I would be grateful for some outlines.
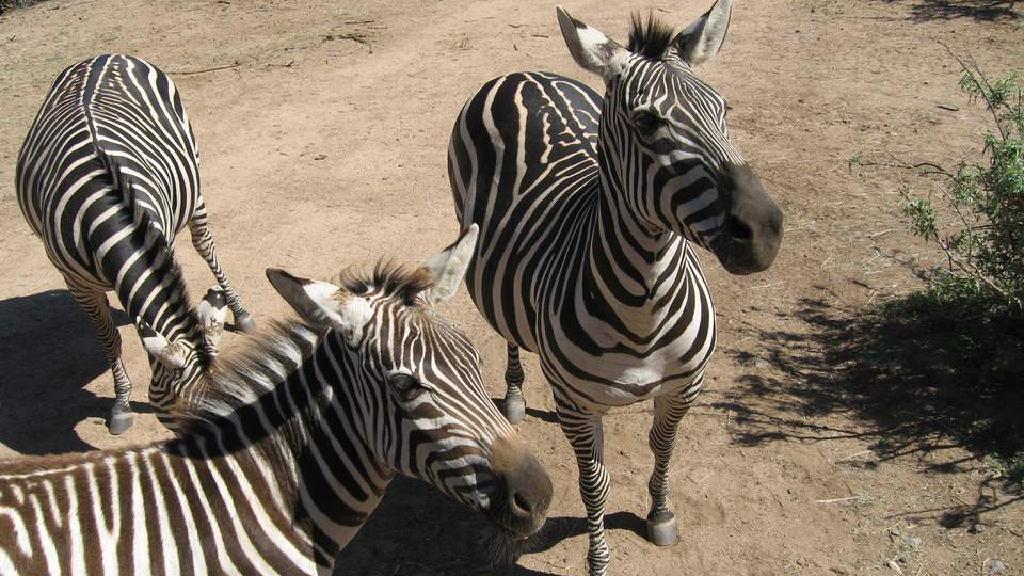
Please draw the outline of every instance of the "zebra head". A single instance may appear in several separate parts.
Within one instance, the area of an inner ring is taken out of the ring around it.
[[[193,395],[201,390],[206,372],[217,353],[225,322],[227,302],[223,291],[218,285],[209,290],[195,310],[186,310],[188,322],[184,322],[184,336],[167,339],[141,318],[136,318],[136,324],[149,357],[152,376],[149,389],[150,401],[158,410],[157,415],[166,426],[173,429],[178,419],[165,417],[178,405],[188,407]]]
[[[606,90],[599,131],[599,159],[603,183],[616,200],[615,209],[626,212],[646,234],[655,235],[665,231],[677,233],[713,252],[728,272],[742,274],[767,270],[777,253],[782,237],[782,212],[766,192],[728,136],[725,99],[695,74],[693,68],[713,58],[723,44],[731,16],[731,0],[719,0],[708,12],[678,34],[650,16],[645,23],[634,13],[628,46],[624,48],[599,31],[575,19],[558,7],[560,28],[574,59],[580,66],[603,77]]]
[[[337,392],[359,417],[361,432],[373,452],[379,466],[390,472],[424,480],[448,495],[491,518],[505,536],[520,539],[541,528],[553,489],[548,475],[489,398],[482,383],[479,353],[467,337],[437,314],[434,306],[453,297],[462,281],[475,248],[478,229],[474,223],[461,239],[414,271],[379,265],[370,277],[343,275],[338,285],[298,278],[279,270],[267,270],[273,286],[308,323],[328,331],[326,338],[334,338],[345,359],[337,364],[351,368]]]

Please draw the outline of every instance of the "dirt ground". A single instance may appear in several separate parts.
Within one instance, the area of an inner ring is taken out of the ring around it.
[[[729,123],[734,138],[786,213],[785,239],[775,267],[756,277],[731,277],[704,256],[722,320],[721,342],[706,391],[683,424],[672,478],[681,542],[657,549],[641,537],[651,456],[645,445],[651,406],[637,405],[607,417],[607,457],[613,485],[608,510],[614,574],[863,574],[995,574],[1001,560],[1007,574],[1024,574],[1024,505],[1021,494],[1000,481],[996,466],[963,448],[929,398],[891,367],[892,355],[884,336],[857,328],[866,308],[920,286],[912,270],[935,260],[934,253],[909,236],[895,209],[898,187],[927,185],[904,169],[879,164],[952,161],[977,152],[987,116],[957,91],[957,65],[944,46],[971,56],[993,76],[1024,65],[1024,8],[1009,2],[954,0],[750,0],[738,2],[725,49],[702,73],[732,104]],[[340,2],[52,0],[0,16],[0,458],[128,445],[168,436],[149,413],[124,437],[109,437],[102,422],[112,400],[111,378],[86,315],[76,307],[19,212],[12,187],[17,150],[51,81],[65,66],[100,52],[123,51],[142,56],[169,72],[178,84],[200,142],[206,196],[223,265],[259,322],[287,312],[263,276],[268,265],[319,278],[387,255],[413,264],[452,240],[457,233],[444,166],[448,131],[464,100],[494,75],[525,69],[545,69],[581,78],[562,42],[551,3],[531,1]],[[396,481],[378,514],[339,560],[337,574],[375,576],[489,574],[478,540],[482,522],[417,482]],[[544,536],[513,572],[518,574],[585,575],[586,537],[572,454],[550,412],[553,402],[534,359],[526,356],[528,402],[535,409],[520,427],[553,475],[557,493]],[[445,309],[481,347],[491,395],[501,396],[504,347],[463,293]],[[622,40],[630,4],[578,0],[566,5],[576,16]],[[139,412],[144,412],[148,371],[139,340],[124,323],[125,355]],[[177,252],[195,297],[214,281],[184,239]],[[641,4],[681,27],[701,13],[710,1]],[[228,348],[243,336],[227,335]]]

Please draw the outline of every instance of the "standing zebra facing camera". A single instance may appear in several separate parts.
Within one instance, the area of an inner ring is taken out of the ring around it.
[[[699,394],[716,339],[715,309],[694,245],[711,251],[727,271],[738,275],[762,271],[771,266],[782,240],[782,213],[728,137],[725,100],[695,74],[694,67],[713,58],[724,42],[733,3],[722,0],[678,35],[656,19],[634,17],[626,48],[558,8],[560,29],[576,63],[605,80],[605,97],[580,82],[549,73],[530,72],[507,75],[488,82],[464,106],[453,129],[448,152],[449,175],[457,213],[462,225],[479,224],[481,238],[466,283],[483,317],[508,341],[506,415],[514,424],[525,416],[519,347],[536,353],[554,394],[559,422],[574,450],[579,468],[579,483],[588,518],[590,575],[606,575],[610,555],[604,532],[604,511],[610,481],[603,459],[602,415],[611,407],[654,399],[654,419],[649,438],[655,465],[648,484],[652,503],[647,518],[648,537],[659,546],[674,543],[678,535],[670,505],[669,465],[679,422]]]
[[[471,341],[434,311],[460,286],[478,231],[472,226],[459,241],[414,270],[379,265],[371,275],[343,273],[337,285],[299,278],[280,270],[267,270],[271,283],[300,316],[300,322],[275,323],[267,334],[253,338],[239,354],[216,359],[205,393],[185,413],[180,438],[129,450],[0,463],[0,574],[264,575],[331,575],[336,556],[369,518],[395,475],[418,478],[493,521],[497,541],[518,542],[542,527],[553,488],[545,470],[494,405],[483,387],[478,353]]]
[[[56,79],[22,146],[17,163],[16,184],[19,207],[35,234],[42,238],[48,258],[61,273],[71,294],[90,316],[111,368],[116,396],[108,424],[109,432],[119,435],[131,427],[130,381],[122,360],[121,342],[105,292],[113,290],[138,331],[148,354],[152,373],[148,399],[161,414],[192,391],[216,350],[210,331],[219,332],[225,300],[241,330],[250,331],[255,325],[220,266],[209,227],[206,204],[201,193],[197,151],[193,132],[174,83],[155,66],[129,55],[107,54],[70,66]],[[219,285],[206,294],[208,303],[192,311],[183,277],[174,260],[172,249],[176,235],[188,225],[194,247],[207,262]]]

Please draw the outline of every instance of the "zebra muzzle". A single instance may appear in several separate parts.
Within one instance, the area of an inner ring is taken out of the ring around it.
[[[491,500],[491,505],[486,513],[501,529],[514,538],[522,539],[536,532],[543,526],[551,499],[553,490],[551,480],[543,466],[531,452],[519,441],[500,437],[495,443],[493,449],[493,469],[496,479],[496,491]]]
[[[711,247],[716,256],[727,271],[733,274],[748,274],[767,270],[773,262],[781,244],[782,234],[783,214],[780,208],[766,192],[749,166],[745,164],[729,164],[724,167],[724,186],[728,192],[723,194],[727,204],[723,228],[713,242]]]

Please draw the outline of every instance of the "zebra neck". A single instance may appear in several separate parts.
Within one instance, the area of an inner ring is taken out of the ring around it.
[[[394,471],[382,461],[378,444],[373,438],[380,433],[375,422],[384,415],[376,414],[373,408],[382,406],[379,400],[373,398],[374,391],[356,384],[357,361],[335,336],[328,335],[312,359],[313,373],[321,375],[328,381],[304,418],[305,442],[296,452],[300,486],[299,501],[301,508],[312,520],[312,535],[318,564],[332,562],[337,553],[355,536],[379,504],[388,485],[394,476]]]
[[[181,441],[188,451],[196,450],[206,458],[231,458],[247,477],[263,477],[263,485],[278,509],[296,529],[296,546],[303,546],[317,566],[329,569],[338,551],[354,537],[378,504],[393,474],[383,465],[367,435],[374,427],[364,422],[368,411],[364,395],[352,383],[355,363],[336,337],[328,333],[310,354],[307,334],[296,328],[291,334],[282,333],[236,365],[246,367],[232,372],[232,379],[216,378],[211,384],[214,388],[198,409],[209,412],[193,433]],[[267,391],[235,408],[223,403]]]
[[[121,304],[134,323],[139,317],[167,340],[185,341],[197,349],[203,344],[202,334],[191,304],[182,272],[175,260],[163,232],[155,228],[150,219],[144,216],[133,224],[125,224],[124,228],[130,230],[130,241],[121,243],[116,247],[123,252],[115,257],[101,258],[105,275],[117,294]],[[173,235],[174,230],[166,233]]]
[[[688,288],[699,268],[690,245],[683,237],[671,232],[655,231],[626,205],[626,193],[612,189],[602,173],[601,186],[586,254],[577,289],[585,301],[586,317],[580,319],[582,328],[596,328],[600,325],[614,327],[617,332],[630,335],[632,340],[647,340],[668,329],[665,322],[679,306],[684,305],[693,294]]]

